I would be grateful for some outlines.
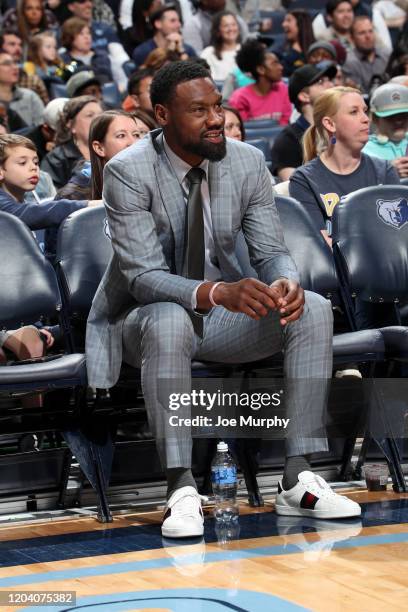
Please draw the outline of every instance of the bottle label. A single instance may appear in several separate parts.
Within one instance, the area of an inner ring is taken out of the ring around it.
[[[232,466],[228,467],[216,467],[212,469],[212,483],[220,485],[225,485],[236,484],[237,480],[237,473],[236,466]]]

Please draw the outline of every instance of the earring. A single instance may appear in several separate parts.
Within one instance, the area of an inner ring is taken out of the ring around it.
[[[335,145],[337,141],[336,138],[335,134],[331,137],[330,142],[333,145]]]

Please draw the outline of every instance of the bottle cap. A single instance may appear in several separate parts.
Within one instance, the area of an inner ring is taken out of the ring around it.
[[[228,450],[228,445],[224,442],[222,441],[217,444],[217,451],[220,452],[227,452]]]

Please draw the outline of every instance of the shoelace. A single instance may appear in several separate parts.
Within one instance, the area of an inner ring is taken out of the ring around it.
[[[172,506],[171,510],[173,515],[178,516],[190,516],[195,517],[199,511],[201,506],[201,500],[207,499],[199,495],[190,494],[182,497]]]
[[[307,481],[303,484],[308,487],[312,488],[317,487],[318,489],[318,493],[321,498],[331,498],[337,496],[337,495],[324,479],[317,475],[314,475],[314,478]]]

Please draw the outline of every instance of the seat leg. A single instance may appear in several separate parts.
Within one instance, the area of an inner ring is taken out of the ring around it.
[[[358,459],[353,471],[353,477],[359,481],[362,477],[362,467],[365,461],[366,456],[371,442],[371,438],[369,436],[365,436],[361,447]]]
[[[348,481],[352,479],[353,473],[351,462],[356,443],[356,437],[351,438],[346,438],[344,446],[342,460],[342,464],[340,469],[339,478],[342,481]]]
[[[388,463],[393,485],[393,490],[399,493],[407,491],[404,475],[401,466],[401,459],[398,447],[394,438],[389,437],[387,438],[376,438],[374,439],[376,443],[381,450]]]
[[[231,452],[235,455],[243,474],[248,494],[248,502],[251,507],[264,507],[264,501],[258,485],[256,474],[258,467],[255,457],[256,449],[255,445],[259,444],[258,440],[237,439],[232,441],[230,446]]]
[[[98,521],[102,523],[108,523],[114,520],[110,511],[109,504],[106,492],[106,485],[103,473],[103,469],[101,463],[98,451],[93,442],[90,442],[90,449],[94,466],[95,478],[95,487],[98,499],[99,506],[98,513]]]
[[[61,484],[60,482],[59,494],[57,502],[57,507],[61,509],[65,509],[65,501],[68,483],[71,465],[72,458],[72,454],[69,448],[66,448],[65,450],[63,462]]]

